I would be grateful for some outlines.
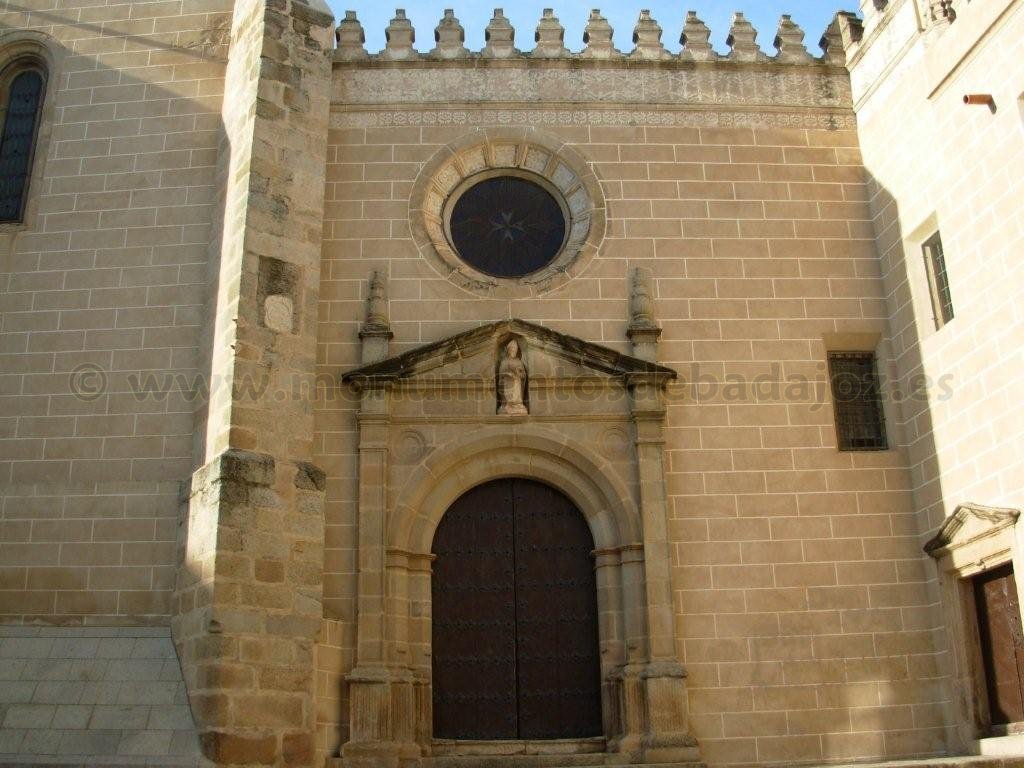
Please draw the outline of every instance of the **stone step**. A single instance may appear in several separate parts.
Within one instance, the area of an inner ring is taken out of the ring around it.
[[[824,764],[805,768],[1024,768],[1024,756],[959,756],[953,757],[890,761],[878,763]]]
[[[586,755],[556,756],[519,755],[499,757],[468,756],[455,758],[428,758],[423,761],[424,768],[515,768],[605,768],[611,766],[621,766],[631,768],[707,768],[701,763],[630,764],[614,760],[615,755]],[[825,764],[814,766],[805,766],[801,768],[1024,768],[1024,757],[988,757],[971,756],[967,757],[935,758],[916,760],[888,761],[883,763]],[[594,759],[603,757],[614,758],[610,760]]]
[[[616,768],[620,766],[624,768],[707,768],[704,764],[696,762],[683,762],[648,764],[627,763],[621,756],[612,754],[581,754],[579,755],[522,755],[500,756],[468,756],[427,758],[422,761],[423,768]]]
[[[706,768],[705,764],[692,762],[683,763],[633,764],[624,761],[621,755],[602,753],[566,754],[465,755],[424,758],[420,764],[425,768],[613,768],[617,766],[632,768]],[[1024,768],[1024,755],[1018,756],[968,756],[889,761],[878,763],[824,764],[809,766],[805,764],[800,768]],[[328,760],[328,768],[343,768],[341,759]]]
[[[625,755],[599,752],[568,754],[532,754],[526,753],[499,755],[460,755],[438,756],[424,759],[421,764],[425,768],[630,768],[705,768],[704,764],[697,762],[679,762],[652,764],[644,764],[630,763]]]
[[[707,768],[702,763],[628,764],[619,754],[593,754],[555,755],[508,755],[502,756],[486,755],[444,756],[424,759],[422,765],[426,768],[592,768],[618,766],[633,768]],[[1018,756],[967,756],[889,761],[878,763],[838,764],[834,763],[810,766],[804,768],[1024,768],[1024,755]]]
[[[490,757],[430,758],[423,760],[423,767],[444,768],[595,768],[620,765],[632,768],[707,768],[703,763],[680,763],[634,764],[595,760],[596,755],[558,756],[522,756]],[[890,761],[882,763],[826,764],[815,766],[806,766],[802,768],[1024,768],[1024,757],[971,757],[936,758],[917,760]],[[585,757],[592,759],[588,762],[579,759]],[[436,762],[443,759],[444,763]]]
[[[560,754],[530,754],[524,753],[507,755],[475,755],[441,756],[427,758],[422,761],[423,768],[521,768],[527,766],[534,768],[589,768],[593,766],[604,766],[615,765],[616,761],[611,759],[619,756],[602,753]],[[617,764],[624,764],[620,759]]]

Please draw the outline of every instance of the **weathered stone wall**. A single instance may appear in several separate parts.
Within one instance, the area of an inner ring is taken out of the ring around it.
[[[333,19],[321,2],[241,0],[235,4],[223,112],[225,138],[221,145],[221,230],[210,246],[215,278],[210,310],[211,381],[216,383],[205,421],[204,466],[193,475],[188,511],[180,539],[183,555],[178,574],[172,625],[205,758],[220,764],[311,766],[314,758],[313,646],[322,623],[323,473],[310,463],[314,361]]]
[[[832,28],[824,61],[809,57],[800,32],[784,17],[772,60],[760,53],[742,16],[733,25],[729,55],[720,61],[696,16],[687,18],[684,53],[667,55],[656,22],[642,16],[632,54],[616,53],[600,17],[591,17],[587,52],[569,57],[555,19],[545,15],[533,56],[520,56],[498,17],[482,58],[470,58],[453,18],[441,23],[432,59],[414,53],[408,28],[394,27],[384,56],[366,60],[355,19],[345,20],[331,80],[329,15],[319,2],[275,0],[74,3],[32,0],[0,9],[0,65],[25,52],[47,61],[50,78],[25,224],[0,227],[0,620],[18,623],[165,624],[171,615],[204,754],[218,762],[305,765],[336,754],[349,735],[348,672],[357,664],[358,398],[339,378],[360,363],[359,334],[371,272],[387,277],[393,353],[512,316],[626,352],[630,277],[638,266],[650,273],[662,336],[659,360],[681,374],[668,393],[666,444],[671,589],[688,689],[689,724],[709,765],[780,764],[941,753],[960,744],[937,588],[920,554],[920,541],[961,501],[1020,507],[1022,410],[1010,392],[1020,367],[1021,92],[1021,1],[958,4],[955,24],[936,18],[931,0],[868,4],[865,42],[852,48],[851,25]],[[418,208],[442,157],[482,137],[491,145],[526,136],[574,169],[595,222],[575,261],[547,282],[508,288],[472,284],[442,270]],[[915,374],[930,377],[928,396],[886,402],[891,450],[856,454],[837,452],[825,354],[834,349],[876,349],[889,395],[916,391]],[[394,430],[385,476],[364,478],[376,494],[373,521],[383,532],[389,496],[424,468],[434,448],[468,429],[464,401],[429,407],[398,393],[393,414],[367,426],[364,451],[388,453],[371,428],[430,418],[429,429]],[[409,612],[373,615],[365,641],[387,664],[406,638],[422,670],[429,665],[427,568],[420,553],[386,552],[411,574],[412,594],[394,594],[383,562],[369,563],[380,579],[366,594]],[[618,402],[564,420],[538,400],[533,416],[617,467],[624,498],[638,502],[642,477],[631,478],[636,440]],[[957,319],[935,333],[918,249],[921,238],[942,229]],[[996,110],[962,105],[964,92],[993,94]],[[843,40],[851,53],[852,82],[835,66]],[[175,586],[175,540],[184,559]],[[492,417],[478,401],[472,418]]]
[[[188,395],[202,366],[200,342],[220,124],[220,110],[231,2],[220,0],[156,3],[29,0],[0,8],[0,57],[4,66],[15,54],[37,54],[49,63],[49,84],[24,225],[0,225],[0,487],[0,615],[6,620],[63,623],[167,622],[173,585],[179,488],[193,468],[193,402]]]
[[[852,81],[882,275],[891,321],[893,357],[900,390],[917,393],[902,409],[922,543],[961,504],[970,503],[1021,509],[1024,498],[1022,451],[1024,407],[1014,390],[1024,368],[1020,342],[1024,335],[1024,319],[1020,313],[1022,237],[1020,206],[1024,152],[1020,105],[1024,74],[1019,49],[1024,30],[1024,3],[1004,0],[986,4],[961,4],[953,24],[919,15],[912,1],[890,3],[883,13],[871,9],[861,43],[851,51]],[[941,231],[955,317],[948,325],[936,331],[921,245],[935,230]],[[943,675],[967,675],[946,641],[962,627],[944,626],[946,616],[963,616],[959,606],[940,605],[940,585],[929,567],[935,613],[931,619],[942,644]],[[970,691],[950,691],[955,707],[949,721],[962,727],[954,742],[976,738],[975,725],[965,714]],[[964,105],[965,94],[990,94],[996,108]],[[949,589],[941,601],[959,600],[955,589]]]
[[[957,504],[967,501],[1017,507],[1022,503],[1020,444],[1024,406],[1009,393],[1021,370],[1019,301],[1021,236],[1019,206],[1024,148],[1019,105],[1024,76],[1014,45],[1024,31],[1024,7],[1018,2],[999,2],[993,9],[963,11],[956,22],[925,39],[905,17],[914,10],[899,3],[889,27],[896,41],[867,39],[853,62],[859,109],[860,136],[870,183],[873,221],[878,233],[882,270],[893,320],[894,349],[903,387],[911,387],[914,376],[925,375],[931,382],[930,401],[916,400],[903,411],[914,470],[914,484],[924,534],[934,530]],[[941,231],[956,318],[945,327],[935,330],[920,244],[937,229]],[[897,47],[914,40],[893,74],[871,79],[884,46]],[[998,109],[962,104],[967,93],[992,94]],[[972,38],[979,47],[961,60]]]
[[[887,311],[874,245],[867,186],[843,77],[820,67],[809,74],[766,63],[724,64],[696,75],[683,64],[588,68],[584,62],[517,61],[494,70],[504,86],[489,92],[487,63],[336,64],[327,176],[318,362],[328,381],[359,364],[358,335],[370,272],[380,269],[388,278],[394,353],[500,319],[518,317],[627,352],[629,274],[635,266],[651,270],[662,335],[660,362],[678,369],[682,383],[669,389],[667,443],[672,587],[682,640],[676,652],[688,671],[690,727],[708,764],[773,764],[935,753],[945,749],[922,563],[902,437],[893,418],[893,450],[874,453],[838,453],[824,363],[828,349],[876,348],[888,364]],[[553,291],[528,294],[463,288],[439,272],[418,248],[408,199],[436,154],[487,128],[533,130],[585,160],[606,198],[607,234],[587,268]],[[318,653],[319,748],[329,756],[347,739],[348,705],[343,675],[355,665],[357,430],[354,395],[344,389],[328,391],[316,416],[316,462],[327,470],[324,637]],[[454,404],[435,418],[438,428],[462,418]],[[635,93],[659,93],[657,106],[631,104]],[[597,448],[584,427],[564,433]],[[408,451],[431,450],[433,441],[411,439]],[[527,107],[496,102],[510,92]],[[397,453],[396,482],[409,474]],[[718,88],[729,106],[713,105]]]

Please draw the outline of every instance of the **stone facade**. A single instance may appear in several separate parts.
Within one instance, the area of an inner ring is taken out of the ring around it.
[[[1021,64],[1013,49],[1024,22],[1019,3],[1005,2],[986,4],[946,3],[951,13],[938,13],[906,3],[889,3],[882,13],[866,7],[863,38],[851,52],[850,66],[861,145],[869,175],[872,213],[893,338],[893,374],[903,391],[915,392],[923,378],[940,384],[927,398],[911,397],[902,409],[919,531],[929,537],[963,504],[1021,509],[1024,471],[1020,461],[1022,406],[1010,393],[1020,365],[1019,340],[1024,329],[1016,302],[1022,239],[1017,202],[1022,194],[1018,170],[1024,161],[1021,139]],[[942,607],[930,617],[943,670],[954,669],[962,680],[949,694],[954,744],[967,745],[976,738],[976,701],[971,701],[978,674],[961,650],[962,622],[949,620],[960,608],[950,572],[926,570],[931,602]],[[921,251],[921,244],[935,231],[941,231],[956,316],[951,323],[936,331]],[[984,560],[987,568],[1009,559],[1011,551],[996,548]],[[992,95],[993,107],[964,104],[965,95]],[[958,162],[935,162],[939,152]],[[1024,568],[1015,547],[1012,560]],[[892,116],[899,114],[902,125],[897,129]]]
[[[800,28],[784,15],[769,55],[742,14],[734,15],[726,53],[716,54],[696,13],[683,20],[683,51],[669,52],[658,21],[641,12],[631,51],[616,51],[607,21],[592,13],[583,51],[570,54],[559,19],[546,10],[531,49],[497,11],[480,55],[448,11],[423,54],[402,11],[390,24],[386,50],[370,55],[355,13],[336,23],[320,0],[30,1],[0,9],[0,62],[43,61],[48,83],[24,223],[0,225],[0,619],[0,747],[0,763],[54,740],[68,761],[144,758],[154,764],[402,766],[516,762],[585,764],[792,765],[1023,751],[1013,739],[985,739],[984,681],[962,584],[990,566],[1024,561],[1017,527],[1024,476],[1021,408],[1009,389],[1022,370],[1020,309],[1021,56],[1024,2],[866,2],[859,18],[839,13],[813,55]],[[431,540],[446,509],[471,487],[506,476],[535,478],[561,490],[587,519],[596,547],[603,737],[585,742],[434,743],[431,714]],[[451,197],[475,179],[507,173],[537,178],[565,204],[565,246],[546,269],[514,280],[487,276],[461,261],[447,231]],[[834,352],[873,352],[879,361],[888,450],[840,452],[827,361]],[[170,700],[151,700],[97,661],[94,680],[66,680],[53,702],[25,637],[98,660],[129,660],[151,635],[165,654],[140,673]],[[935,332],[920,247],[936,229],[942,232],[957,317]],[[497,363],[508,341],[517,340],[529,384],[517,409],[498,409]],[[137,726],[102,727],[116,705],[134,706]]]
[[[185,393],[202,367],[200,345],[209,243],[214,219],[217,150],[231,2],[145,4],[126,2],[100,5],[37,3],[3,9],[4,64],[28,52],[44,57],[50,71],[33,179],[24,224],[0,224],[3,271],[3,454],[0,476],[4,505],[2,612],[9,617],[58,623],[164,623],[171,610],[180,483],[193,470],[194,403]],[[142,385],[157,386],[151,397],[134,397]]]

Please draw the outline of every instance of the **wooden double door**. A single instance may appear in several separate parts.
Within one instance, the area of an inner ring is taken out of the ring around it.
[[[1020,608],[1012,565],[1008,564],[975,577],[973,582],[982,660],[988,697],[990,723],[996,731],[1010,724],[1024,722],[1024,631],[1022,627]]]
[[[602,732],[597,609],[592,537],[584,517],[568,498],[548,485],[525,479],[500,479],[472,489],[447,511],[435,535],[432,586],[432,633],[434,738],[474,740],[559,739],[599,736]]]

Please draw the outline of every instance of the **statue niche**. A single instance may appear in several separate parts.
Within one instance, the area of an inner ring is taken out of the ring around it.
[[[497,368],[496,387],[498,408],[497,413],[501,415],[528,415],[528,372],[522,357],[522,349],[519,341],[514,337],[499,345],[499,360]]]

